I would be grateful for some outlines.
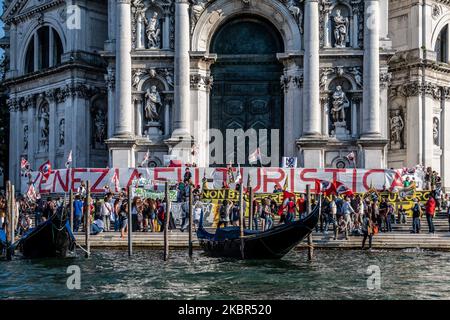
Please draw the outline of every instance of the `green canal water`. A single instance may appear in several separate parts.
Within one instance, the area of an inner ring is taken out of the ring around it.
[[[192,261],[187,257],[187,251],[171,251],[169,262],[162,262],[162,251],[136,251],[132,258],[127,258],[127,251],[93,251],[90,258],[86,260],[83,256],[67,259],[27,260],[16,257],[12,262],[0,261],[0,299],[7,299],[420,299],[450,299],[450,253],[414,250],[406,251],[316,251],[314,263],[307,262],[306,251],[293,252],[279,261],[238,261],[208,258],[200,252],[195,252]],[[72,264],[80,267],[80,290],[69,290],[66,284],[68,277],[67,270]],[[378,265],[381,274],[380,289],[369,290],[367,284],[367,269],[376,270]]]

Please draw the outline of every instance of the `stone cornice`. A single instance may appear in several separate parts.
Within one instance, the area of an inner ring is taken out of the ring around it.
[[[96,72],[105,73],[104,68],[94,67],[86,64],[80,63],[67,63],[51,68],[35,72],[21,76],[5,80],[3,83],[6,86],[12,86],[39,79],[41,79],[47,76],[51,76],[68,70],[81,69]]]
[[[65,0],[57,0],[49,1],[38,6],[33,7],[22,13],[17,14],[21,8],[25,5],[28,0],[17,0],[12,3],[5,12],[1,18],[6,24],[22,22],[34,17],[36,13],[37,14],[45,11],[53,7],[58,6],[62,4],[65,4]]]
[[[389,89],[389,97],[392,98],[400,96],[406,97],[427,96],[432,98],[435,100],[450,99],[450,87],[445,86],[441,86],[427,81],[424,85],[421,81],[412,81],[408,83],[404,83],[396,85],[392,85]]]
[[[78,84],[68,84],[62,87],[51,88],[39,93],[34,93],[22,96],[15,97],[7,100],[7,104],[10,111],[26,111],[29,107],[33,107],[36,102],[38,97],[47,99],[50,102],[62,103],[66,101],[67,98],[76,97],[85,99],[89,99],[99,94],[106,94],[105,88],[77,83]]]

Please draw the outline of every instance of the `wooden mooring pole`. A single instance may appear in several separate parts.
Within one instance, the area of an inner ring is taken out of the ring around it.
[[[70,216],[69,218],[70,224],[70,228],[73,233],[73,223],[74,213],[74,209],[73,202],[74,204],[73,190],[70,190],[69,197],[69,212]]]
[[[314,249],[313,245],[312,230],[311,232],[308,236],[308,260],[311,261],[312,261],[313,257]],[[307,200],[307,215],[309,216],[311,213],[311,189],[310,185],[308,185],[306,186]]]
[[[169,192],[169,185],[167,181],[165,183],[165,201],[166,205],[164,219],[164,261],[167,261],[169,257],[169,246],[168,231],[170,216],[170,209],[171,211]]]
[[[132,235],[133,229],[132,231],[133,226],[132,215],[132,186],[129,186],[128,191],[128,256],[131,257],[133,252],[132,245]]]
[[[90,235],[91,205],[91,196],[90,181],[86,181],[86,188],[85,211],[84,217],[85,233],[85,242],[86,250],[85,255],[87,259],[90,255]]]
[[[11,243],[12,245],[15,241],[15,226],[17,225],[16,218],[16,210],[17,208],[15,198],[15,187],[12,183],[11,186],[11,231],[10,229],[11,235]]]
[[[245,255],[244,250],[245,252],[244,244],[245,246],[244,239],[244,210],[243,203],[244,205],[243,196],[244,190],[243,192],[243,188],[242,184],[240,188],[239,198],[239,202],[240,222],[240,245],[241,255],[242,259],[245,259]]]
[[[252,187],[248,187],[249,193],[249,229],[252,230],[253,230],[253,219],[254,203],[253,205],[254,199],[253,189]]]
[[[12,213],[12,205],[11,186],[11,182],[7,180],[6,187],[6,197],[7,205],[6,220],[5,229],[7,245],[6,252],[6,256],[7,260],[11,260],[12,258],[12,252],[10,248],[10,246],[12,243],[11,237],[11,233],[10,231],[12,227],[11,219]]]
[[[193,243],[192,239],[193,219],[193,198],[192,185],[189,190],[189,223],[188,227],[189,237],[189,241],[188,245],[189,251],[189,257],[192,257],[193,253]]]

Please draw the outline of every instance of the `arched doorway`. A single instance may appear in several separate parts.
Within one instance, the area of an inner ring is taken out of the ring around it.
[[[214,85],[211,92],[210,109],[210,127],[221,131],[225,140],[227,129],[242,129],[246,132],[250,129],[255,129],[258,134],[260,129],[267,129],[267,153],[271,152],[273,146],[277,146],[277,158],[282,154],[283,124],[283,98],[280,83],[283,68],[277,59],[276,54],[284,51],[283,41],[280,35],[270,22],[262,18],[253,16],[240,16],[227,22],[219,28],[211,42],[210,52],[217,54],[217,61],[211,68],[211,73],[214,79]],[[248,155],[256,150],[250,150],[248,138],[246,139],[245,162],[240,161],[235,151],[233,155],[226,155],[226,141],[224,141],[224,154],[226,163],[234,158],[233,163],[248,164]],[[271,141],[271,129],[279,129],[278,141]],[[265,138],[258,136],[258,143]],[[237,142],[234,142],[236,152]],[[273,158],[272,154],[265,155]],[[271,165],[280,165],[272,163]]]

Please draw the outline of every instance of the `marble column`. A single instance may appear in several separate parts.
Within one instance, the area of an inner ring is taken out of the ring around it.
[[[163,49],[165,50],[169,50],[170,48],[170,14],[168,13],[166,13],[164,17],[163,30]]]
[[[174,133],[171,135],[175,138],[189,136],[189,117],[190,95],[190,58],[189,53],[190,47],[189,43],[190,39],[190,35],[189,4],[188,0],[176,0],[175,5],[175,78],[174,95],[175,111]]]
[[[166,99],[165,103],[164,114],[164,136],[168,136],[168,135],[170,132],[170,103],[171,103],[169,99]]]
[[[450,166],[448,165],[450,162],[450,125],[443,125],[441,133],[442,137],[442,149],[443,151],[441,161],[441,175],[443,182],[443,191],[447,193],[450,192]],[[441,122],[445,124],[446,123],[450,123],[450,97],[448,91],[443,102],[443,106],[441,114]]]
[[[329,4],[324,4],[324,13],[323,11],[324,18],[324,22],[323,20],[324,26],[324,36],[323,34],[324,42],[324,48],[331,48],[331,39],[332,29],[330,17],[330,8]]]
[[[367,0],[365,3],[365,12],[364,41],[364,89],[363,112],[363,123],[362,138],[381,138],[380,121],[380,65],[379,32],[379,0]]]
[[[321,136],[321,118],[320,95],[320,79],[319,56],[319,45],[320,41],[319,36],[319,15],[318,0],[305,0],[305,28],[304,43],[305,47],[304,54],[304,81],[303,104],[304,108],[303,137],[317,137]]]
[[[35,134],[37,131],[36,127],[38,126],[36,125],[37,119],[37,114],[36,109],[34,101],[33,104],[29,106],[28,107],[28,115],[27,113],[28,119],[27,121],[28,125],[28,133],[29,131],[28,140],[28,153],[27,155],[31,168],[35,168],[37,165],[35,158],[36,148],[35,143],[36,139],[35,138]]]
[[[352,47],[356,49],[360,48],[359,47],[358,42],[359,21],[358,14],[359,11],[357,7],[354,7],[353,10],[353,14],[352,25],[353,23],[351,37]]]
[[[329,109],[328,111],[329,98],[327,94],[326,94],[322,96],[321,97],[321,108],[323,113],[322,126],[322,134],[324,137],[328,137],[329,135]]]
[[[143,99],[141,95],[134,95],[133,99],[135,106],[135,132],[136,136],[141,137],[142,137],[143,133],[143,121],[142,117],[143,109]]]
[[[51,163],[55,166],[56,166],[55,160],[56,152],[56,143],[58,134],[57,134],[59,126],[57,122],[57,116],[56,109],[57,107],[55,99],[53,97],[47,100],[49,100],[49,129],[48,148],[48,152],[49,156],[48,157]]]
[[[131,104],[132,99],[131,95],[132,71],[131,66],[132,62],[131,57],[131,31],[130,0],[118,0],[116,8],[117,18],[117,35],[118,35],[116,47],[116,105],[117,119],[115,131],[115,137],[132,137],[132,113],[133,115]]]

